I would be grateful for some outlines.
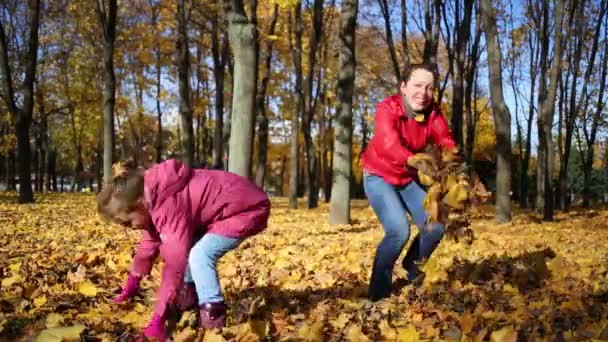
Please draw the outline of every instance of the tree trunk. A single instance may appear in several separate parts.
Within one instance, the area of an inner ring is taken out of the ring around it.
[[[114,131],[114,115],[116,84],[113,59],[114,45],[116,34],[117,0],[107,0],[107,5],[105,0],[97,0],[97,14],[99,22],[103,32],[103,64],[104,76],[103,99],[103,115],[104,157],[104,183],[108,184],[112,182],[112,166],[114,159],[115,136]]]
[[[229,38],[235,60],[234,69],[232,107],[232,114],[229,151],[229,171],[236,173],[245,177],[251,178],[254,123],[254,98],[256,90],[256,77],[255,73],[256,67],[255,63],[256,59],[254,33],[257,28],[248,19],[244,9],[242,0],[232,0],[228,13],[229,23]]]
[[[495,25],[496,17],[490,0],[481,0],[481,15],[484,31],[486,35],[491,100],[496,134],[497,158],[496,193],[496,220],[501,223],[508,222],[511,220],[511,201],[510,197],[511,185],[511,132],[510,113],[504,101],[502,83],[502,78],[501,53],[497,30]]]
[[[409,68],[410,64],[409,50],[407,32],[407,0],[400,0],[401,10],[401,33],[402,45],[404,64],[404,69]]]
[[[189,80],[190,70],[189,45],[187,28],[189,13],[187,7],[186,0],[179,0],[177,4],[177,40],[176,44],[177,62],[179,97],[179,105],[181,129],[181,138],[180,143],[182,160],[188,165],[193,165],[194,161],[194,143],[193,120],[193,113],[191,101],[191,92]]]
[[[7,190],[10,191],[16,191],[16,168],[17,170],[16,163],[16,158],[15,151],[13,150],[8,153],[7,162]]]
[[[316,64],[317,48],[321,42],[321,38],[323,18],[323,0],[315,0],[313,7],[313,24],[309,49],[309,65],[305,84],[306,86],[304,97],[305,103],[303,122],[307,166],[306,170],[308,183],[308,208],[310,209],[318,207],[318,177],[316,177],[318,167],[314,143],[312,137],[311,127],[316,107],[316,99],[313,94],[314,73]],[[319,88],[320,79],[317,85]]]
[[[264,75],[261,80],[260,88],[256,100],[257,112],[259,121],[258,125],[258,153],[256,170],[255,174],[256,178],[255,182],[258,186],[263,188],[265,182],[267,166],[269,122],[266,112],[266,92],[272,71],[271,67],[273,50],[273,40],[268,40],[266,44],[266,53],[264,65]],[[275,29],[278,18],[279,6],[275,3],[268,32],[269,36],[275,34]]]
[[[47,180],[47,187],[51,187],[49,188],[53,190],[51,191],[57,192],[58,190],[57,178],[56,165],[56,159],[57,153],[55,149],[53,149],[49,152],[49,156],[48,171],[49,176]],[[50,182],[51,184],[48,183]]]
[[[352,103],[354,87],[356,62],[355,55],[355,33],[358,10],[358,0],[346,0],[342,2],[340,29],[339,56],[339,68],[337,92],[338,103],[336,128],[334,137],[335,147],[334,160],[333,164],[335,177],[332,190],[329,220],[329,224],[350,224],[350,182],[352,170]]]
[[[432,9],[431,6],[430,0],[424,0],[425,23],[426,29],[424,33],[425,39],[423,55],[423,59],[425,63],[437,63],[437,54],[439,39],[440,23],[441,1],[432,1]],[[431,15],[431,9],[433,12]]]
[[[378,4],[382,15],[384,20],[386,36],[386,40],[393,68],[397,83],[400,81],[401,74],[394,43],[392,34],[391,21],[389,9],[389,5],[387,0],[378,0]],[[402,13],[405,12],[405,4],[402,0]],[[402,20],[406,20],[404,16],[402,14]],[[402,35],[402,38],[406,43],[407,38],[404,39]],[[406,35],[406,32],[402,32],[403,35]],[[402,25],[402,29],[406,26]],[[406,49],[407,52],[407,46]]]
[[[40,0],[28,0],[27,20],[28,26],[27,49],[24,55],[24,65],[25,73],[21,89],[22,107],[18,107],[14,94],[15,85],[12,80],[9,58],[9,45],[4,26],[0,23],[0,87],[4,101],[13,118],[15,125],[15,133],[17,138],[19,185],[19,203],[33,203],[34,199],[31,181],[31,158],[29,134],[34,104],[34,82],[36,75],[36,71],[38,52],[38,39],[40,12]]]
[[[297,209],[297,203],[299,179],[299,117],[303,110],[304,104],[302,89],[302,34],[301,1],[298,1],[295,7],[295,24],[294,31],[295,45],[292,49],[295,68],[295,97],[296,109],[291,118],[291,135],[290,158],[290,174],[289,207],[293,209]],[[291,41],[291,37],[288,39]]]
[[[586,124],[583,124],[586,142],[586,158],[584,158],[584,168],[583,207],[590,207],[592,194],[591,187],[594,156],[594,150],[597,133],[602,117],[605,104],[604,100],[604,96],[606,88],[606,82],[608,74],[608,42],[604,41],[604,49],[602,58],[600,60],[602,61],[601,68],[601,76],[599,82],[600,87],[599,89],[598,100],[595,112],[593,113],[591,130],[588,134]],[[604,38],[608,33],[608,26],[605,22]]]
[[[470,167],[469,170],[473,170],[473,151],[475,135],[477,113],[474,112],[473,108],[476,107],[477,95],[476,88],[478,77],[478,64],[480,56],[480,41],[482,32],[481,27],[479,11],[477,11],[476,20],[475,37],[469,53],[468,62],[465,68],[465,106],[466,110],[465,123],[466,128],[465,143],[465,156],[467,165]]]
[[[163,147],[163,139],[162,112],[160,103],[161,91],[161,75],[162,71],[161,66],[161,57],[160,46],[157,46],[156,57],[156,92],[155,99],[156,103],[157,123],[156,149],[156,162],[158,163],[162,161]]]
[[[554,203],[552,177],[553,173],[554,151],[552,133],[554,110],[558,78],[561,70],[562,52],[562,34],[563,0],[558,0],[555,6],[555,46],[551,66],[549,83],[546,89],[540,88],[539,104],[540,112],[538,123],[539,141],[539,163],[538,176],[542,179],[538,179],[538,182],[543,184],[540,190],[540,195],[543,199],[543,220],[548,221],[553,221]],[[544,17],[548,20],[548,10],[549,2],[545,0]],[[544,34],[543,39],[548,40],[550,35]],[[548,44],[548,41],[543,41],[543,45]],[[548,26],[548,22],[543,24]],[[548,33],[548,29],[543,31]]]
[[[455,67],[453,81],[452,106],[451,127],[454,138],[458,146],[463,146],[463,85],[463,75],[465,71],[465,47],[467,46],[470,36],[470,32],[473,4],[474,0],[464,0],[464,8],[463,19],[455,29],[456,33],[455,52],[453,57],[455,58],[454,67]],[[459,13],[460,1],[456,1],[457,12]],[[456,18],[460,21],[459,14],[457,14]],[[472,58],[477,58],[473,56]]]
[[[522,165],[520,175],[520,208],[529,208],[528,197],[528,180],[527,178],[531,153],[531,148],[532,126],[535,110],[534,101],[536,90],[536,83],[538,68],[539,55],[540,49],[538,49],[539,40],[538,36],[534,39],[530,31],[528,38],[528,43],[530,50],[530,56],[531,56],[529,65],[530,79],[530,95],[528,111],[528,115],[526,121],[527,124],[526,133],[525,152],[522,161]]]
[[[215,124],[213,158],[213,168],[218,169],[223,169],[224,143],[224,122],[223,118],[224,114],[224,83],[225,67],[228,56],[228,44],[227,35],[222,35],[222,40],[220,46],[220,39],[219,24],[217,14],[214,14],[211,19],[211,41],[213,64],[213,70],[215,86],[214,102],[215,116]]]

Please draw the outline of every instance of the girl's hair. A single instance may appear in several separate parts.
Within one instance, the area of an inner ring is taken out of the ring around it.
[[[416,70],[420,69],[425,70],[433,74],[435,82],[437,82],[438,78],[438,68],[436,63],[420,63],[416,64],[412,64],[407,68],[402,71],[401,76],[399,83],[401,86],[401,83],[406,83],[410,80],[412,73]]]
[[[143,169],[138,167],[133,163],[128,161],[126,162],[119,162],[113,165],[113,174],[112,182],[105,185],[101,192],[97,196],[97,208],[98,212],[103,219],[120,223],[123,221],[121,218],[135,209],[142,202],[144,191]]]

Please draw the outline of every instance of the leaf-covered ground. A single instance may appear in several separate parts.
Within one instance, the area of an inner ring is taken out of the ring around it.
[[[196,313],[186,313],[179,322],[174,337],[178,341],[264,340],[317,341],[438,340],[489,341],[544,340],[608,340],[608,210],[575,211],[558,215],[555,223],[542,223],[531,213],[517,213],[512,224],[497,225],[492,222],[491,208],[481,210],[474,215],[473,227],[476,239],[471,245],[446,239],[424,267],[426,278],[421,286],[399,285],[396,295],[386,301],[371,303],[364,298],[376,245],[382,236],[382,230],[372,211],[363,201],[354,203],[353,224],[349,226],[331,226],[327,224],[328,208],[289,210],[284,199],[274,199],[270,227],[262,234],[248,240],[222,260],[219,269],[229,308],[229,327],[220,333],[195,331]],[[127,304],[117,305],[110,303],[115,291],[124,281],[138,233],[102,223],[95,213],[94,196],[90,194],[63,194],[39,195],[35,205],[16,205],[12,195],[0,194],[0,340],[24,340],[57,341],[69,337],[91,341],[129,341],[143,328],[149,319],[160,274],[158,265],[138,298]],[[402,278],[405,274],[397,263],[395,278]]]

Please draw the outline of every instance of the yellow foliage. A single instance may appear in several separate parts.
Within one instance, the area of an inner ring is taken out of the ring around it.
[[[599,339],[607,334],[608,318],[602,308],[608,286],[604,251],[608,236],[605,226],[608,210],[583,211],[557,215],[556,222],[542,224],[529,212],[515,212],[513,224],[497,226],[492,221],[490,206],[477,208],[472,225],[477,235],[471,246],[444,239],[428,262],[420,266],[427,275],[420,286],[395,286],[394,297],[371,304],[365,297],[376,246],[384,234],[376,217],[365,201],[353,201],[353,225],[331,226],[327,224],[328,204],[313,210],[289,210],[286,199],[273,197],[273,212],[267,230],[247,240],[238,248],[220,260],[218,270],[229,306],[228,327],[220,331],[203,332],[190,326],[193,313],[186,313],[171,336],[176,341],[256,341],[268,339],[310,341],[366,341],[471,340],[514,341],[519,331],[532,340],[542,326],[547,337],[562,334],[578,340]],[[94,194],[40,194],[36,204],[25,206],[4,202],[0,204],[2,227],[0,235],[0,340],[13,341],[26,334],[41,341],[81,340],[80,334],[86,329],[87,337],[111,342],[120,338],[117,326],[125,326],[129,332],[140,332],[151,318],[161,264],[155,265],[151,279],[143,281],[139,296],[124,305],[113,304],[114,289],[123,285],[139,233],[103,223],[96,215]],[[395,267],[395,279],[403,278],[406,272],[400,267]],[[567,332],[570,319],[576,319],[578,329]]]

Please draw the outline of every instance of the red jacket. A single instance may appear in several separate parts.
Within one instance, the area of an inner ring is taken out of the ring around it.
[[[456,146],[445,118],[440,112],[438,106],[434,105],[433,109],[424,122],[420,123],[410,118],[406,114],[400,93],[385,99],[377,105],[376,111],[374,136],[367,146],[362,156],[363,169],[369,173],[382,177],[388,183],[399,186],[406,185],[416,177],[415,171],[407,166],[407,159],[414,154],[422,152],[431,141],[443,148],[452,148]]]

